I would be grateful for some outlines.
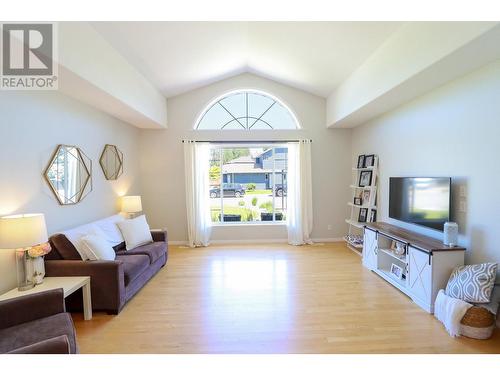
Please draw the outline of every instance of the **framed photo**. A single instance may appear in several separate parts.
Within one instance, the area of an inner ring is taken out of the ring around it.
[[[375,155],[373,154],[369,155],[365,155],[364,158],[364,167],[373,167],[374,165]],[[358,160],[358,165],[359,163],[359,158]]]
[[[372,172],[371,170],[369,171],[362,171],[360,172],[359,183],[359,187],[371,186],[372,176]]]
[[[365,155],[359,155],[358,157],[357,168],[363,168],[365,165]]]
[[[358,206],[362,205],[362,198],[358,197],[354,197],[354,205],[358,205]]]
[[[364,205],[370,205],[370,198],[371,194],[370,190],[363,190],[362,195],[362,201]]]
[[[402,279],[403,275],[403,268],[393,263],[391,265],[390,273],[397,277],[398,279]]]
[[[376,216],[377,210],[375,209],[371,209],[370,211],[369,222],[376,222]]]
[[[361,208],[359,211],[358,222],[365,223],[363,222],[367,222],[367,218],[368,210],[367,208]]]

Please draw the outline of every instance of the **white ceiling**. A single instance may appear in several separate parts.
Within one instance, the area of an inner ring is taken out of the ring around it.
[[[395,31],[402,25],[397,22],[92,22],[93,27],[117,50],[167,97],[173,96],[243,72],[251,72],[321,96],[326,97]]]

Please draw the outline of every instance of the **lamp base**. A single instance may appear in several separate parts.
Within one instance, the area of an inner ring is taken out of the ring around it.
[[[35,285],[33,282],[32,284],[28,284],[20,286],[18,286],[18,291],[24,291],[29,290],[35,287]]]
[[[17,283],[19,291],[23,291],[31,289],[35,286],[33,279],[33,263],[27,252],[28,248],[24,249],[17,249],[16,252]]]

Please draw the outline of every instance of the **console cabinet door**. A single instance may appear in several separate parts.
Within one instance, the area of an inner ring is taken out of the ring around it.
[[[370,270],[374,270],[377,266],[377,232],[365,228],[364,232],[363,251],[363,265]]]
[[[411,295],[415,302],[428,311],[431,309],[432,301],[432,258],[429,254],[414,248],[410,246],[408,250],[408,287]]]

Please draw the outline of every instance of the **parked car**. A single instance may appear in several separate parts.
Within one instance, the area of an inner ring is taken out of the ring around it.
[[[223,192],[223,196],[226,197],[236,197],[238,198],[244,195],[246,191],[242,184],[235,183],[224,183],[222,186]],[[210,196],[211,198],[215,198],[220,197],[220,189],[219,187],[215,187],[210,189]]]
[[[275,187],[275,195],[279,197],[286,196],[287,194],[287,186],[282,184],[276,184]]]

